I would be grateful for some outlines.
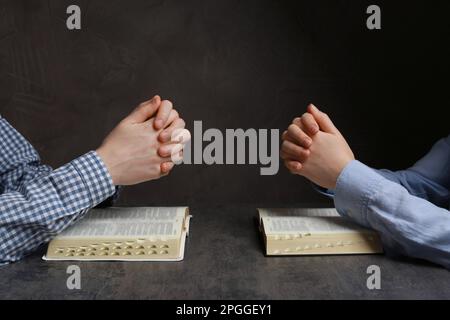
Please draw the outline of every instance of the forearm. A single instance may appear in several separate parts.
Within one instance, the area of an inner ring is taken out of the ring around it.
[[[450,136],[442,139],[435,144],[428,154],[408,169],[394,172],[387,170],[378,170],[377,172],[385,178],[401,185],[407,190],[409,194],[416,196],[429,201],[439,206],[445,206],[449,203],[450,197]]]
[[[388,250],[393,250],[407,255],[432,261],[450,268],[450,214],[448,210],[439,207],[425,200],[412,195],[402,186],[385,178],[374,170],[357,161],[352,161],[339,176],[335,193],[335,205],[340,214],[350,218],[364,226],[372,228],[380,233],[383,243]]]
[[[105,166],[95,152],[89,152],[66,165],[46,175],[41,176],[30,182],[21,186],[17,191],[3,193],[0,197],[0,232],[2,236],[2,242],[0,246],[0,262],[9,262],[18,260],[22,257],[50,239],[73,223],[73,222],[82,217],[87,210],[95,206],[114,194],[115,189],[110,176]]]
[[[450,192],[447,188],[417,172],[414,168],[410,168],[410,169],[393,172],[385,169],[375,171],[385,178],[402,186],[407,190],[409,194],[426,200],[438,206],[445,206],[448,204],[450,197]],[[442,175],[445,175],[445,172],[441,172]]]

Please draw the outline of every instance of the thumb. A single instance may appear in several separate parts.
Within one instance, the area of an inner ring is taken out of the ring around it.
[[[319,110],[315,105],[311,104],[308,107],[308,112],[313,115],[314,118],[322,131],[333,134],[339,133],[339,131],[335,126],[327,114]]]
[[[151,100],[141,103],[126,119],[134,123],[141,123],[146,121],[150,118],[156,113],[160,106],[161,102],[161,98],[157,95],[156,96],[151,99]]]

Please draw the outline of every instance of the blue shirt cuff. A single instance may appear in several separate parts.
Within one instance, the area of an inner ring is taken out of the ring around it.
[[[378,192],[379,189],[384,178],[371,168],[356,160],[352,160],[343,170],[338,178],[335,191],[334,203],[337,210],[341,215],[349,218],[361,225],[370,228],[370,226],[367,215],[368,207],[371,197]]]

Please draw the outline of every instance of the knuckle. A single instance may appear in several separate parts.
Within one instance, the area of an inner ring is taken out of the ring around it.
[[[183,138],[183,143],[186,143],[190,141],[192,137],[191,138],[191,134],[189,130],[183,128],[182,132]]]
[[[300,160],[304,159],[304,155],[305,155],[304,151],[300,149],[297,149],[296,151],[296,155],[297,159],[301,159]]]
[[[288,163],[288,165],[287,165],[291,174],[296,174],[297,172],[296,168],[293,168],[295,167],[291,164],[293,163]]]
[[[173,107],[173,103],[169,100],[163,100],[164,105],[170,106],[172,108]]]
[[[173,168],[172,164],[168,162],[167,162],[162,165],[164,168],[164,174],[166,175],[170,174]]]
[[[186,123],[184,122],[186,121],[180,118],[179,120],[180,126],[185,127]]]
[[[304,131],[300,129],[300,130],[297,135],[297,137],[299,140],[299,141],[303,143],[303,142],[308,141],[309,138],[308,137]]]
[[[308,142],[309,138],[306,133],[302,130],[301,129],[297,135],[297,137],[300,143],[303,143]]]
[[[300,143],[305,146],[309,146],[310,142],[310,138],[308,136],[304,135],[305,136],[300,137]]]
[[[312,119],[312,115],[308,113],[305,113],[302,118],[302,121],[307,123],[311,121]]]
[[[171,150],[168,148],[162,148],[160,154],[161,152],[161,155],[162,157],[166,157],[170,155],[171,154]]]

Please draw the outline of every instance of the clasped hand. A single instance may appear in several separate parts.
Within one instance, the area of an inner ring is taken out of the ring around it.
[[[281,157],[284,161],[285,165],[291,173],[301,175],[320,186],[329,189],[334,189],[340,174],[350,161],[355,159],[354,155],[347,142],[328,116],[313,105],[309,105],[307,111],[300,117],[294,119],[292,123],[282,135]]]
[[[141,103],[131,114],[121,121],[107,137],[96,151],[105,164],[115,185],[131,185],[159,178],[170,173],[174,166],[174,158],[180,159],[184,146],[190,139],[190,133],[185,129],[185,123],[173,106],[171,102],[166,100],[162,101],[158,95],[151,100]],[[324,188],[335,189],[338,177],[349,162],[355,159],[352,151],[344,138],[328,116],[313,105],[309,105],[306,113],[295,119],[282,136],[281,158],[291,173],[301,175]]]
[[[182,154],[185,143],[190,140],[190,133],[185,129],[185,123],[173,106],[171,102],[166,100],[162,101],[158,95],[152,99],[142,103],[128,116],[120,122],[106,138],[96,151],[105,164],[115,185],[132,185],[151,180],[157,179],[170,173],[174,166],[173,159],[175,155],[178,159]]]

